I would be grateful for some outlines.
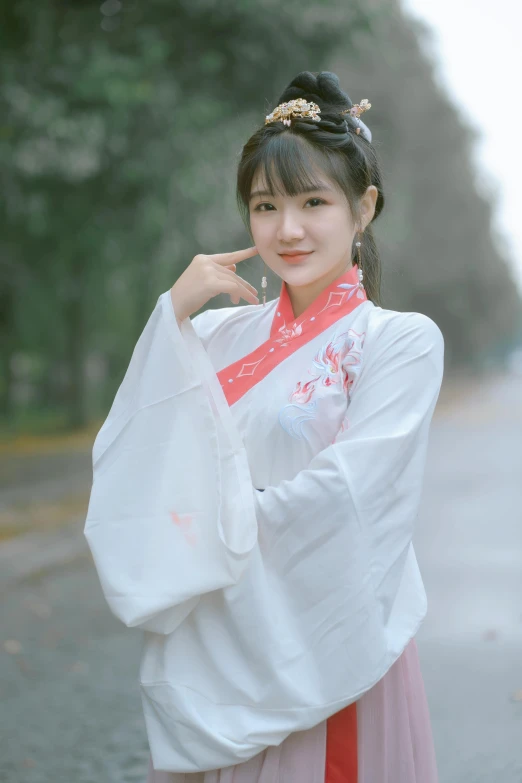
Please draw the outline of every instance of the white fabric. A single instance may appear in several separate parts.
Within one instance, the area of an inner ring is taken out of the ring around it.
[[[357,701],[357,748],[358,766],[357,783],[438,783],[437,766],[429,712],[416,642],[413,638],[398,659],[380,681]],[[278,746],[271,746],[247,761],[218,770],[196,773],[178,773],[155,770],[150,756],[146,783],[325,783],[327,722],[323,721],[310,729],[293,733]]]
[[[266,305],[209,310],[178,328],[168,291],[161,296],[137,344],[126,375],[93,449],[94,478],[85,531],[110,609],[128,626],[140,626],[146,631],[140,675],[144,715],[155,769],[183,772],[214,770],[247,760],[295,732],[311,729],[379,683],[415,634],[426,613],[426,597],[411,541],[421,492],[429,427],[442,380],[444,342],[438,326],[424,314],[387,311],[366,301],[295,351],[230,407],[215,373],[253,351],[269,334],[277,300]],[[337,345],[349,339],[352,349],[343,355],[343,369],[350,382],[349,395],[321,360],[325,344]],[[305,382],[311,365],[326,376],[319,394],[311,402],[290,393],[298,381]]]
[[[150,756],[146,783],[325,783],[326,721],[319,724],[305,731],[294,732],[278,746],[271,746],[244,762],[218,770],[190,773],[180,773],[154,770]]]

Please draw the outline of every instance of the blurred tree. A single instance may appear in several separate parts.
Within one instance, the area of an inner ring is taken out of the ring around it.
[[[478,134],[434,79],[434,65],[428,53],[432,51],[431,30],[418,21],[405,20],[394,1],[395,11],[384,18],[376,14],[372,21],[372,32],[379,45],[371,45],[357,37],[353,59],[348,64],[342,53],[337,52],[332,66],[343,82],[353,85],[359,95],[369,96],[372,102],[371,125],[385,170],[387,201],[382,221],[375,223],[383,260],[383,299],[387,307],[425,312],[439,324],[446,338],[446,362],[448,367],[465,367],[480,370],[494,351],[501,360],[497,345],[513,347],[522,314],[520,296],[504,251],[505,244],[492,228],[493,205],[497,195],[493,190],[487,193],[473,168],[472,153]]]
[[[216,252],[243,246],[247,235],[234,210],[235,164],[243,142],[260,123],[287,82],[300,70],[335,70],[354,101],[366,96],[374,103],[370,124],[393,190],[379,229],[390,307],[426,311],[442,326],[454,361],[471,361],[488,347],[488,334],[494,329],[497,339],[509,333],[518,302],[504,261],[492,242],[489,229],[490,205],[476,193],[470,161],[471,138],[453,108],[434,85],[431,64],[421,55],[417,32],[402,17],[395,2],[368,0],[343,4],[330,0],[304,5],[302,0],[226,0],[171,0],[83,2],[19,0],[6,8],[0,35],[0,73],[4,87],[0,108],[0,176],[4,198],[0,210],[0,283],[1,409],[4,415],[15,413],[13,356],[32,356],[32,380],[39,393],[30,405],[68,409],[67,426],[79,426],[109,403],[128,363],[129,354],[160,291],[166,290],[198,251]],[[98,368],[93,382],[84,370],[94,362]],[[502,301],[486,292],[508,290]]]
[[[64,402],[69,406],[69,426],[83,425],[88,415],[84,369],[90,342],[103,343],[116,376],[127,363],[113,330],[124,320],[128,344],[134,341],[157,290],[157,269],[172,250],[171,238],[177,239],[178,253],[169,262],[171,281],[197,250],[194,211],[208,203],[210,196],[204,175],[206,140],[218,127],[250,109],[263,110],[259,95],[274,89],[294,63],[324,58],[331,46],[339,42],[341,34],[326,4],[323,19],[308,19],[294,0],[281,7],[272,0],[218,3],[207,0],[138,2],[75,3],[21,0],[9,8],[1,34],[1,72],[5,86],[0,154],[3,165],[3,185],[8,197],[0,219],[6,230],[2,256],[3,275],[8,289],[4,297],[3,335],[17,334],[17,313],[24,325],[16,340],[4,338],[3,411],[11,409],[10,355],[16,350],[37,350],[47,357],[46,368],[57,366],[53,358],[59,352],[66,363],[69,381]],[[356,2],[348,15],[353,31],[368,21]],[[21,274],[5,273],[15,262]]]

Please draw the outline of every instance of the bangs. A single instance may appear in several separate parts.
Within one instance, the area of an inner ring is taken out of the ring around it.
[[[339,179],[339,167],[343,168],[343,163],[333,151],[318,149],[295,134],[280,133],[274,135],[257,148],[256,152],[243,161],[237,185],[238,206],[244,217],[249,214],[249,206],[253,180],[258,172],[260,176],[259,188],[269,192],[272,197],[278,194],[292,197],[321,187],[325,176],[342,188]]]

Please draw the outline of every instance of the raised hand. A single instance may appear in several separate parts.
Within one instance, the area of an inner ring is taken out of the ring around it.
[[[182,321],[198,310],[211,298],[222,293],[228,293],[233,304],[238,304],[241,297],[251,304],[258,304],[257,289],[235,273],[236,264],[257,254],[257,248],[253,246],[249,248],[230,252],[209,255],[199,254],[195,256],[189,265],[170,289],[173,307],[178,321]]]

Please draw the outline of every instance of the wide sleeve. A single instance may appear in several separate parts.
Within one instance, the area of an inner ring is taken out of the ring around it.
[[[161,295],[136,345],[126,373],[93,446],[93,480],[84,531],[109,609],[128,626],[164,634],[172,632],[197,604],[202,594],[236,583],[245,568],[249,552],[258,540],[246,454],[237,433],[230,433],[215,410],[202,373],[181,330],[194,328],[188,319],[178,325],[168,291]],[[207,312],[196,318],[207,321]],[[227,513],[231,503],[236,513]]]
[[[365,589],[371,592],[378,610],[378,622],[385,635],[401,583],[419,509],[430,425],[443,378],[444,338],[437,324],[424,314],[414,312],[402,313],[391,311],[367,337],[360,374],[350,397],[346,426],[333,443],[316,455],[305,470],[300,471],[294,478],[254,493],[261,551],[270,554],[278,572],[293,575],[289,581],[297,601],[300,594],[308,604],[327,605],[337,585],[340,596],[352,596],[344,614],[356,614],[357,598]]]

